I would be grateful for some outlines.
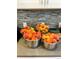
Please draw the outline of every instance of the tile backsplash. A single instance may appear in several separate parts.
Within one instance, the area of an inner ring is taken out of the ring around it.
[[[48,24],[50,28],[56,28],[59,22],[61,22],[61,9],[49,9],[43,10],[45,9],[35,10],[23,10],[19,9],[21,10],[17,10],[17,26],[21,28],[23,27],[23,22],[25,22],[30,26],[32,26],[33,24],[33,26],[37,24],[37,23],[44,22]]]

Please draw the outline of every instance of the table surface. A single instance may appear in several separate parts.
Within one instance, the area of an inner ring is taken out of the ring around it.
[[[22,37],[17,44],[17,56],[20,57],[61,57],[61,43],[58,43],[56,48],[55,49],[51,51],[44,48],[42,47],[44,46],[40,46],[34,49],[32,48],[28,48],[26,44],[25,45],[24,41]]]

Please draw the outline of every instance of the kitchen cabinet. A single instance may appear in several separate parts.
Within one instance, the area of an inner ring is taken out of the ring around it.
[[[24,9],[37,8],[42,8],[44,6],[41,5],[39,0],[17,0],[17,8],[20,9]]]
[[[62,8],[60,6],[60,2],[62,1],[59,0],[48,0],[47,4],[46,4],[45,8]]]
[[[52,9],[60,8],[60,0],[17,0],[17,9],[39,9],[37,8],[46,9],[44,8],[48,9],[49,7],[49,9],[54,8]]]

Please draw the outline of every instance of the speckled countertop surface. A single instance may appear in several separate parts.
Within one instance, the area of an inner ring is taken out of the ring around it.
[[[24,40],[21,38],[17,44],[17,56],[20,57],[36,57],[34,56],[39,57],[37,56],[44,57],[44,56],[47,57],[45,56],[50,57],[61,57],[61,43],[58,43],[56,48],[55,49],[51,51],[46,49],[41,46],[38,47],[34,49],[26,47],[28,46],[24,44]]]
[[[17,10],[17,26],[21,28],[23,27],[23,22],[25,22],[30,26],[35,26],[37,23],[44,22],[49,25],[49,28],[56,28],[56,26],[57,26],[60,21],[61,23],[61,10],[59,9],[46,9],[48,10],[44,9],[46,10],[40,9],[42,10],[38,9],[39,10],[35,9],[37,10]]]

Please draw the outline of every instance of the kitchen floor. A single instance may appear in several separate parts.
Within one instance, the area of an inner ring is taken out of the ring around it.
[[[45,57],[43,56],[48,57],[61,57],[61,43],[58,43],[56,48],[55,49],[51,51],[46,49],[41,46],[38,47],[34,49],[32,48],[28,48],[26,44],[25,44],[23,39],[21,38],[17,44],[17,56],[20,57]]]

